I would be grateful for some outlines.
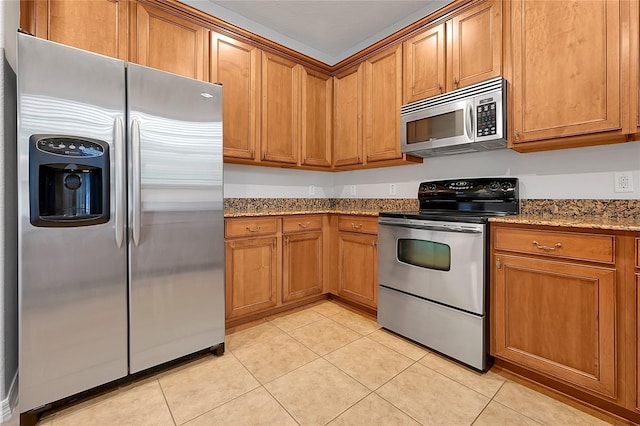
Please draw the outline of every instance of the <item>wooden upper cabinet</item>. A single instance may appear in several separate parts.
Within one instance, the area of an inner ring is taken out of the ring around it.
[[[361,63],[342,72],[334,77],[334,113],[333,162],[334,166],[361,164],[363,162],[362,149],[363,145],[362,118],[363,68],[365,64]]]
[[[364,79],[364,132],[367,162],[402,158],[402,153],[400,147],[400,117],[399,113],[402,102],[402,45],[397,45],[378,54],[365,62]]]
[[[139,64],[200,80],[208,80],[209,75],[208,56],[208,30],[189,20],[143,3],[136,3],[132,9],[131,24],[131,50],[130,60]]]
[[[414,36],[403,43],[404,96],[403,103],[408,103],[443,93],[446,87],[445,60],[445,24],[440,24]]]
[[[511,50],[513,57],[512,99],[513,117],[510,127],[510,137],[516,149],[523,142],[570,136],[584,135],[607,131],[618,131],[621,127],[621,50],[623,46],[620,25],[622,2],[613,0],[583,1],[532,1],[519,0],[511,2],[511,29],[505,32],[512,35]]]
[[[261,160],[294,164],[298,163],[299,139],[298,121],[299,117],[300,65],[279,56],[264,52],[262,56],[262,102],[261,113],[262,117],[261,124]]]
[[[257,47],[211,32],[211,82],[222,83],[224,92],[223,101],[223,134],[224,156],[237,158],[254,159],[259,139],[259,125],[261,51]]]
[[[301,123],[301,149],[302,153],[301,164],[310,166],[331,167],[332,131],[333,89],[333,81],[331,76],[304,68],[302,68],[301,107],[300,119]]]
[[[21,27],[38,37],[108,56],[125,60],[127,59],[127,28],[128,0],[40,0],[26,1],[22,0],[21,5]]]
[[[488,0],[453,17],[447,24],[448,41],[447,46],[447,55],[449,74],[450,78],[447,85],[447,90],[452,90],[480,82],[501,75],[502,55],[502,33],[501,0]]]

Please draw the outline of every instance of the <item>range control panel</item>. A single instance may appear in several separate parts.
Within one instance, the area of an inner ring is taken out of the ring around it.
[[[478,105],[476,109],[477,123],[476,127],[477,129],[476,133],[478,137],[488,136],[497,134],[497,103],[491,98],[480,101],[480,105]]]
[[[100,144],[87,139],[82,139],[66,137],[46,137],[38,139],[36,146],[38,150],[49,153],[77,157],[96,157],[104,154],[104,147]]]
[[[517,197],[518,183],[518,178],[508,178],[500,177],[498,178],[484,178],[458,179],[422,182],[419,187],[418,196],[419,200],[467,198],[497,199]]]

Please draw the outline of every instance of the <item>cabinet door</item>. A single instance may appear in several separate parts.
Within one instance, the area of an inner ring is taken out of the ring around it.
[[[404,92],[403,103],[408,103],[443,93],[446,87],[445,66],[445,24],[440,24],[414,36],[403,43],[404,81]]]
[[[300,66],[291,61],[266,52],[262,56],[262,90],[261,151],[263,160],[294,164],[298,163],[299,137],[298,125],[299,115],[299,82]]]
[[[275,306],[277,302],[277,237],[272,237],[232,240],[226,242],[226,318],[233,318]]]
[[[518,0],[511,4],[513,68],[513,124],[510,131],[514,143],[621,129],[620,66],[621,37],[620,26],[621,2],[612,0],[584,1],[532,1]]]
[[[450,62],[447,67],[450,79],[447,85],[447,90],[453,90],[501,75],[502,50],[501,2],[497,0],[487,0],[456,16],[447,25],[447,34],[450,41],[447,45],[447,58]]]
[[[338,281],[338,294],[347,299],[377,308],[377,236],[373,235],[339,232],[338,237],[339,250]]]
[[[334,111],[333,164],[337,166],[360,164],[363,162],[362,151],[363,144],[362,123],[363,63],[343,71],[334,77]]]
[[[261,57],[261,52],[257,47],[211,32],[211,81],[215,83],[222,83],[224,88],[223,105],[223,134],[224,156],[237,158],[254,159],[259,135],[259,101]]]
[[[298,299],[307,296],[323,292],[323,253],[322,248],[323,232],[310,232],[306,233],[284,235],[283,260],[283,301],[289,301]]]
[[[27,26],[35,36],[108,56],[125,60],[127,59],[127,12],[128,0],[36,0],[26,9],[22,8],[22,12],[29,11],[35,22],[29,22],[29,16],[21,16],[22,24]],[[25,7],[30,3],[23,1]]]
[[[399,113],[402,102],[402,44],[384,51],[365,62],[364,103],[364,129],[366,144],[366,162],[395,159],[403,157],[400,147],[400,117]]]
[[[636,378],[635,385],[636,383],[635,404],[635,410],[640,411],[640,273],[636,273],[635,278],[636,301],[635,306],[635,325],[636,329],[635,338],[635,349],[636,355],[635,366]],[[637,269],[640,264],[640,259],[637,260],[636,267]]]
[[[616,398],[615,270],[611,269],[512,256],[495,255],[496,264],[493,269],[495,278],[495,356],[502,358],[609,397]]]
[[[331,167],[333,87],[333,82],[331,76],[303,68],[301,98],[301,142],[302,156],[301,163],[305,165],[327,167]]]
[[[208,80],[208,55],[207,46],[208,30],[186,19],[146,4],[137,3],[133,14],[131,34],[131,61],[143,65],[184,76],[201,80]]]

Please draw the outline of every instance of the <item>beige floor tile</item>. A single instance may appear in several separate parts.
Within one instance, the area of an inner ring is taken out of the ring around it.
[[[328,425],[332,426],[419,426],[419,423],[386,401],[374,394],[371,394],[343,413]]]
[[[268,392],[262,386],[229,402],[185,424],[185,426],[201,426],[224,425],[224,424],[238,426],[297,426],[296,422]]]
[[[430,353],[419,361],[423,365],[436,371],[490,398],[496,394],[505,381],[505,379],[498,375],[489,371],[483,374],[481,374],[454,362],[446,359],[434,353]]]
[[[326,318],[305,326],[293,330],[290,335],[318,354],[324,355],[346,345],[355,340],[362,338],[362,335],[329,319]]]
[[[263,323],[254,327],[231,334],[230,334],[225,337],[225,349],[232,352],[250,345],[262,342],[266,342],[275,337],[283,334],[282,330],[281,330],[270,323]]]
[[[116,425],[120,426],[131,425],[148,425],[152,426],[173,425],[173,420],[158,381],[154,380],[131,388],[124,391],[114,391],[111,396],[96,404],[87,406],[77,410],[73,408],[55,414],[51,419],[51,426],[93,426]]]
[[[311,309],[307,309],[284,316],[277,317],[272,319],[271,323],[282,330],[289,332],[301,327],[323,319],[326,317]]]
[[[318,355],[290,336],[283,333],[267,342],[261,342],[241,349],[234,352],[234,354],[243,365],[263,384],[273,380],[281,376],[318,358]]]
[[[321,358],[300,368],[265,385],[268,390],[301,425],[323,425],[337,416],[369,393],[368,389],[325,360]]]
[[[363,337],[325,356],[327,360],[372,390],[376,389],[405,369],[415,362],[411,359],[370,339]]]
[[[346,311],[348,310],[344,308],[335,303],[331,302],[323,302],[310,308],[327,317]]]
[[[377,390],[377,394],[403,411],[422,424],[470,425],[481,412],[490,399],[420,364],[416,363]]]
[[[331,316],[330,318],[338,323],[351,329],[363,335],[369,334],[381,328],[376,321],[362,315],[346,310]]]
[[[159,381],[177,424],[181,424],[225,403],[259,386],[258,382],[253,377],[232,354],[228,353],[221,357],[211,357],[196,363],[189,367],[160,377]]]
[[[512,426],[539,426],[540,424],[513,410],[494,401],[491,401],[474,423],[473,426],[493,426],[497,425]]]
[[[604,425],[608,423],[590,415],[516,383],[507,380],[493,400],[498,402],[540,423],[547,425]]]
[[[396,351],[416,361],[425,356],[429,351],[425,348],[404,338],[384,329],[379,329],[368,335],[367,337]]]

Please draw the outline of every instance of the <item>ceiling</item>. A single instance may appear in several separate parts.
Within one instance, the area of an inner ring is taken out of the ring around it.
[[[394,0],[266,0],[181,0],[185,3],[230,23],[245,29],[330,65],[333,65],[402,28],[412,23],[451,2],[453,0],[426,0],[416,1]]]

